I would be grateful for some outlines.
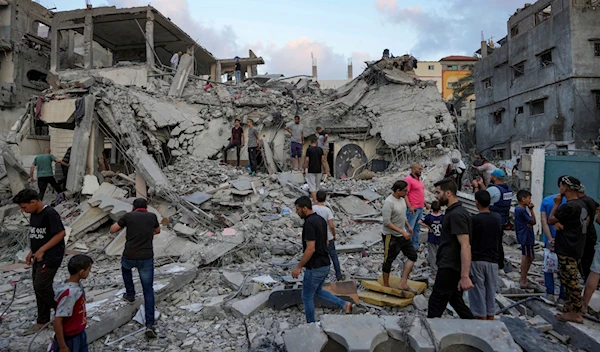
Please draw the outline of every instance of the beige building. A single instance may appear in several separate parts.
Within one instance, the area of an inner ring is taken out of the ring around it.
[[[420,79],[425,80],[430,80],[435,81],[440,94],[442,93],[442,66],[440,62],[436,61],[418,61],[417,68],[414,69],[415,73]]]

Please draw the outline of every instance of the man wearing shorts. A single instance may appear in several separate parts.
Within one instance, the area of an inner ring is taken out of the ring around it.
[[[306,181],[309,187],[313,202],[315,204],[317,203],[317,199],[316,194],[320,185],[322,175],[321,170],[323,155],[323,150],[317,146],[317,142],[316,138],[312,138],[310,142],[312,144],[307,148],[304,166],[302,171],[305,176]]]
[[[403,181],[396,181],[392,187],[393,193],[385,199],[382,209],[383,221],[382,235],[384,244],[383,280],[384,286],[389,287],[389,278],[392,264],[400,252],[401,252],[408,258],[404,266],[400,283],[398,288],[402,290],[410,290],[408,283],[408,277],[417,259],[417,253],[411,241],[412,229],[406,218],[406,205],[405,198],[408,186],[407,182]]]
[[[291,134],[291,150],[292,168],[295,172],[301,167],[302,147],[304,143],[303,126],[300,122],[300,116],[296,115],[293,123],[289,125],[285,128],[285,131]]]

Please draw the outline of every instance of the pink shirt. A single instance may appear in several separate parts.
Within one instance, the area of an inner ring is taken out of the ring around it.
[[[408,183],[407,191],[407,196],[410,203],[413,208],[423,208],[425,204],[425,191],[423,182],[409,174],[404,180],[404,181]]]

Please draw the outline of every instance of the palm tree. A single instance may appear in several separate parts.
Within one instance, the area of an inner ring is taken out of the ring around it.
[[[460,110],[463,104],[467,98],[475,93],[474,80],[474,75],[472,70],[467,75],[459,79],[455,84],[453,96],[451,100],[452,104],[455,106],[456,110]]]

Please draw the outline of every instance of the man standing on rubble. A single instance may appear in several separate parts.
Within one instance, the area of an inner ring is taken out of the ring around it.
[[[325,182],[328,176],[330,176],[330,167],[327,159],[329,152],[328,133],[320,126],[316,128],[318,141],[317,146],[323,150],[323,156],[324,154],[323,162],[324,176],[323,181]]]
[[[590,268],[594,259],[595,253],[595,246],[597,242],[597,234],[594,223],[594,218],[597,213],[598,215],[600,205],[593,198],[586,195],[584,185],[578,194],[579,199],[586,205],[586,208],[590,217],[587,228],[586,239],[586,243],[583,256],[581,260],[580,273],[584,281],[585,281],[590,273]]]
[[[32,271],[33,289],[35,294],[37,306],[37,323],[24,332],[23,336],[34,334],[51,321],[51,309],[56,307],[54,296],[53,283],[54,277],[61,264],[65,251],[65,230],[60,216],[55,209],[44,204],[33,189],[24,189],[14,196],[13,202],[19,205],[21,211],[31,215],[29,233],[30,250],[25,260],[27,265],[32,265]]]
[[[463,292],[472,289],[474,286],[470,278],[471,256],[470,238],[472,233],[472,221],[469,213],[462,205],[456,196],[457,186],[453,180],[446,178],[434,184],[436,188],[435,195],[440,204],[447,207],[442,226],[442,234],[437,256],[438,273],[429,299],[428,310],[428,318],[440,318],[449,302],[462,319],[474,319],[472,312],[465,304],[463,298]]]
[[[235,118],[234,127],[232,128],[231,135],[229,139],[229,143],[223,150],[224,163],[227,163],[227,154],[230,149],[236,148],[237,164],[238,168],[240,165],[240,152],[244,145],[243,129],[240,125],[240,119]]]
[[[37,166],[37,171],[39,194],[40,201],[43,201],[48,184],[50,184],[55,190],[58,193],[62,192],[63,190],[54,177],[52,162],[56,162],[68,168],[70,165],[67,163],[51,154],[51,150],[48,148],[44,148],[44,153],[37,156],[36,157],[33,162],[30,169],[30,182],[32,183],[35,181],[34,176],[34,171]]]
[[[257,130],[253,126],[253,120],[249,119],[247,120],[248,127],[248,152],[251,169],[251,176],[256,175],[258,150],[261,148],[261,140],[260,135]]]
[[[179,62],[180,56],[182,56],[182,52],[180,51],[179,51],[175,53],[174,54],[170,60],[172,70],[174,73],[177,69]]]
[[[238,85],[238,87],[241,83],[241,68],[240,59],[237,55],[235,58],[236,59],[235,68],[235,75],[236,85]]]
[[[407,208],[406,216],[411,229],[413,230],[412,241],[415,250],[421,251],[419,247],[419,240],[420,226],[418,222],[422,220],[424,207],[430,210],[430,206],[425,201],[425,187],[421,179],[423,168],[420,164],[416,163],[411,165],[411,173],[403,180],[408,184],[407,193],[405,197]]]
[[[300,122],[300,118],[297,114],[294,119],[294,123],[288,125],[285,129],[285,131],[291,134],[291,150],[292,168],[295,172],[301,168],[301,161],[303,144],[304,144],[303,126]]]
[[[482,173],[482,178],[478,177],[474,180],[472,184],[474,192],[486,188],[481,188],[482,183],[485,186],[489,185],[491,181],[491,175],[492,171],[496,169],[496,166],[490,163],[484,156],[480,154],[479,158],[481,165],[476,165],[480,163],[479,162],[472,165],[473,168]]]
[[[316,194],[320,186],[322,174],[322,168],[323,150],[317,146],[317,139],[311,136],[310,145],[306,150],[306,154],[304,166],[302,170],[303,174],[309,187],[309,191],[315,204],[317,203],[317,199]]]
[[[157,334],[155,328],[155,300],[153,286],[154,275],[153,242],[153,236],[159,234],[161,229],[155,214],[147,211],[147,201],[142,198],[134,199],[133,206],[133,211],[126,214],[110,227],[110,234],[118,233],[122,228],[126,228],[126,241],[121,262],[122,274],[126,291],[122,298],[130,303],[135,302],[135,287],[133,281],[132,268],[137,268],[142,286],[144,299],[146,331],[145,333],[148,338],[156,338]]]
[[[555,241],[555,253],[557,254],[559,263],[558,268],[559,276],[567,297],[567,303],[564,307],[563,313],[555,316],[561,321],[569,321],[583,324],[581,288],[579,276],[579,267],[586,243],[586,235],[589,218],[594,215],[588,213],[585,203],[579,199],[578,194],[582,189],[582,185],[579,180],[571,176],[562,176],[559,187],[560,194],[555,197],[554,204],[548,221],[549,225],[556,225],[557,231]],[[566,204],[560,205],[564,196],[567,200]]]
[[[313,205],[314,212],[325,219],[329,225],[327,233],[327,240],[328,242],[327,247],[329,254],[330,258],[333,263],[334,268],[337,281],[342,281],[343,277],[341,271],[339,260],[335,246],[336,235],[336,231],[334,223],[334,216],[332,210],[325,204],[327,193],[323,190],[319,190],[317,193],[317,203]]]
[[[417,253],[411,241],[411,236],[413,236],[413,230],[406,218],[406,203],[405,198],[408,187],[407,181],[396,181],[392,187],[392,194],[385,199],[382,209],[383,222],[382,237],[384,243],[383,278],[383,286],[390,287],[389,280],[392,264],[401,251],[408,258],[403,269],[398,289],[412,291],[408,285],[408,278],[411,271],[417,258]]]
[[[505,227],[509,221],[509,214],[513,196],[512,189],[504,181],[506,175],[505,172],[500,169],[494,169],[491,174],[491,184],[486,186],[483,182],[479,182],[479,190],[485,190],[490,194],[491,200],[490,211],[497,213],[501,216],[502,224]]]
[[[343,309],[346,314],[352,313],[352,303],[347,302],[323,289],[321,289],[329,273],[330,265],[329,255],[327,249],[327,222],[313,211],[311,201],[307,196],[303,196],[295,200],[296,212],[304,221],[302,235],[303,255],[300,261],[294,269],[292,273],[292,278],[298,278],[302,271],[305,267],[302,290],[302,299],[304,306],[307,323],[315,322],[315,313],[314,298],[317,297],[333,306]]]

